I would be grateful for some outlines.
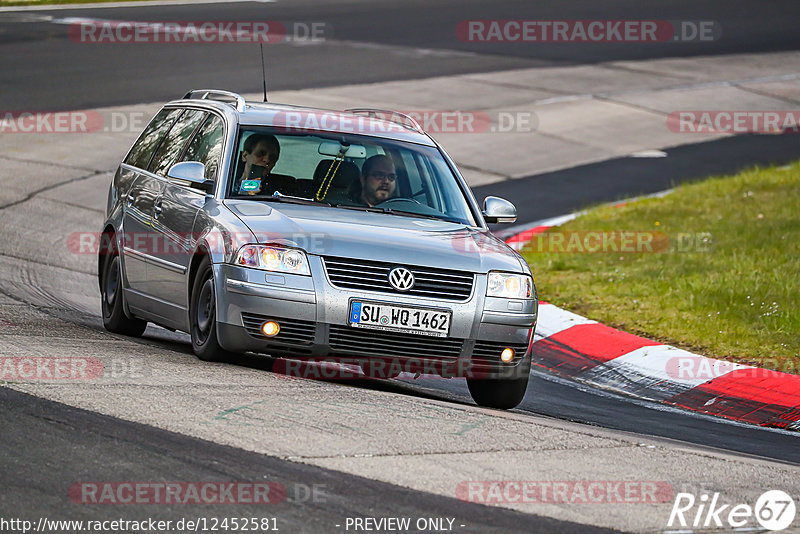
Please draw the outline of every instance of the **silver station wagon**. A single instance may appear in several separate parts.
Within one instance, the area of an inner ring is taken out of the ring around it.
[[[246,101],[238,94],[216,90],[195,90],[165,105],[149,123],[118,168],[110,187],[98,267],[104,325],[110,332],[140,336],[148,322],[190,333],[194,352],[205,361],[223,361],[235,352],[253,352],[292,362],[306,360],[357,363],[365,373],[388,379],[403,372],[465,377],[473,399],[481,406],[512,409],[524,398],[529,376],[531,344],[537,316],[536,288],[526,261],[489,231],[487,223],[515,222],[517,209],[502,198],[486,197],[482,210],[448,154],[411,118],[397,112],[363,109],[342,112]]]

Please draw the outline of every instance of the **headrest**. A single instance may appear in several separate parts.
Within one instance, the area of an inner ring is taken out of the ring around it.
[[[358,167],[355,163],[347,161],[342,161],[339,165],[330,187],[336,189],[347,189],[354,183],[359,181],[360,171]],[[331,166],[335,161],[331,159],[325,159],[319,162],[314,172],[313,179],[314,183],[321,184]]]

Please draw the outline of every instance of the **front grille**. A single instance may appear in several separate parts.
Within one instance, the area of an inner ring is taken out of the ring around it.
[[[468,299],[471,294],[475,276],[469,272],[355,259],[332,257],[325,257],[324,262],[327,274],[333,286],[346,289],[363,290],[462,301]],[[388,277],[390,270],[400,265],[411,271],[415,279],[415,285],[411,290],[401,292],[396,290],[389,284]]]
[[[315,334],[315,323],[311,321],[305,321],[294,319],[289,319],[242,312],[242,317],[243,325],[245,329],[251,336],[268,341],[272,343],[281,343],[295,345],[308,345],[313,343]],[[266,337],[261,330],[261,326],[268,320],[275,320],[280,326],[280,331],[275,337]]]
[[[472,354],[472,360],[474,363],[493,364],[500,363],[500,357],[502,350],[510,346],[515,352],[515,358],[520,358],[526,354],[528,345],[527,343],[508,343],[488,341],[479,341],[475,342]]]
[[[419,335],[383,332],[379,331],[353,328],[348,326],[336,325],[331,325],[329,342],[331,349],[334,353],[350,353],[361,355],[447,360],[455,360],[460,356],[464,339],[441,338]]]

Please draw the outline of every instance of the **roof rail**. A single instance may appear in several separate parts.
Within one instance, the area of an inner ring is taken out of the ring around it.
[[[183,99],[201,99],[216,100],[224,102],[227,102],[219,97],[231,99],[235,101],[235,109],[240,112],[243,112],[245,107],[245,99],[240,95],[236,93],[224,90],[208,89],[201,89],[199,90],[192,90],[184,95]]]
[[[401,125],[410,130],[423,134],[425,133],[422,127],[414,118],[407,114],[392,110],[388,110],[373,108],[354,108],[350,109],[346,109],[345,112],[361,115],[365,115],[369,117],[383,120],[387,120]],[[403,119],[398,121],[398,118]],[[382,115],[389,115],[387,117]]]

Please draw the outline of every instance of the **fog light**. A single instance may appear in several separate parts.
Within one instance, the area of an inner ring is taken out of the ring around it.
[[[507,363],[513,360],[513,359],[515,355],[515,351],[511,348],[505,348],[502,352],[500,357],[503,362]]]
[[[273,321],[268,321],[262,325],[261,329],[265,336],[269,337],[273,337],[279,333],[280,327],[278,323]]]

